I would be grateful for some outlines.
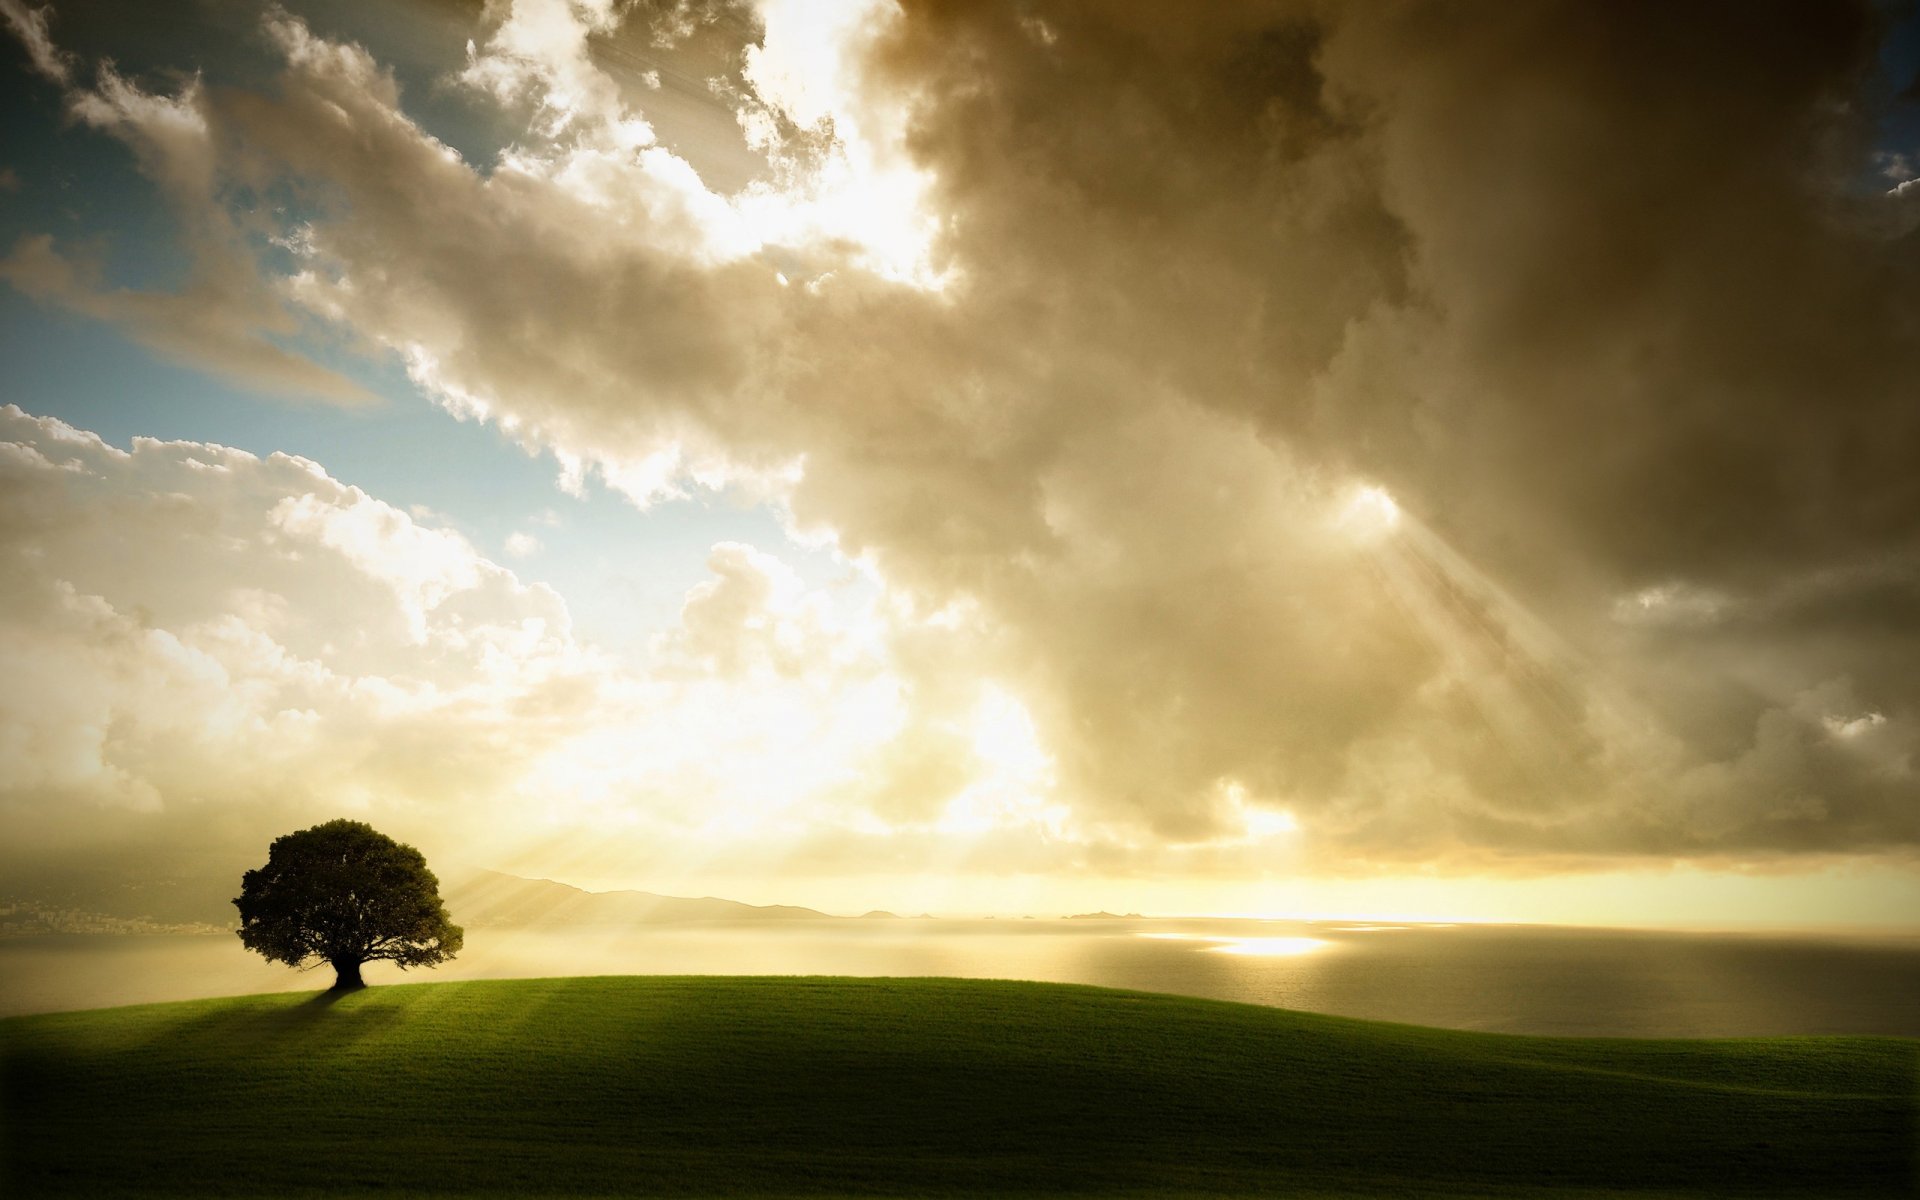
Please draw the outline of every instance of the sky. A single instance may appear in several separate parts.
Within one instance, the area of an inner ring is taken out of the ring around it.
[[[345,814],[416,843],[436,865],[846,911],[1259,913],[1657,925],[1914,925],[1920,887],[1920,22],[1910,4],[1311,3],[976,5],[927,0],[435,0],[257,3],[0,0],[0,557],[0,865],[17,881],[227,877],[280,833]]]

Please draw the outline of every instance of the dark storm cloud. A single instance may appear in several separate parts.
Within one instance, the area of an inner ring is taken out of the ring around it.
[[[1917,827],[1905,750],[1863,763],[1834,748],[1800,696],[1850,677],[1849,702],[1910,729],[1918,688],[1908,578],[1919,556],[1920,239],[1886,216],[1893,200],[1850,192],[1875,115],[1863,107],[1879,30],[1870,9],[1843,5],[1228,6],[1173,23],[1154,6],[994,8],[917,4],[878,59],[886,84],[917,95],[910,145],[931,170],[970,300],[1021,310],[1072,352],[1098,354],[1220,413],[1245,417],[1306,460],[1382,482],[1452,548],[1594,656],[1633,640],[1636,657],[1604,669],[1656,713],[1660,659],[1717,634],[1718,618],[1623,634],[1610,619],[1622,597],[1676,585],[1737,600],[1743,658],[1704,691],[1746,724],[1724,786],[1750,789],[1760,754],[1823,810],[1803,820],[1740,819],[1740,800],[1689,798],[1707,779],[1633,770],[1546,704],[1524,744],[1552,749],[1546,773],[1513,769],[1523,743],[1477,752],[1461,771],[1487,808],[1523,810],[1518,823],[1474,817],[1474,804],[1385,802],[1384,842],[1454,826],[1468,844],[1550,843],[1590,819],[1613,833],[1577,839],[1610,852],[1911,843]],[[1133,623],[1147,589],[1109,590],[1039,624],[1075,630],[1065,662],[1075,719],[1126,727],[1135,716],[1179,746],[1152,741],[1158,763],[1193,750],[1210,767],[1266,759],[1280,782],[1330,744],[1347,750],[1374,721],[1343,727],[1333,678],[1283,682],[1288,664],[1206,652],[1180,632],[1242,647],[1271,640],[1272,609],[1186,611],[1172,621]],[[1397,689],[1371,670],[1360,711],[1418,729],[1392,702],[1427,676],[1420,655],[1406,656]],[[1687,831],[1700,805],[1728,808],[1709,837]],[[1804,747],[1758,723],[1768,713],[1807,735]],[[1435,737],[1478,741],[1470,715]],[[1145,703],[1107,674],[1150,682]],[[1185,700],[1182,678],[1225,710]],[[1392,783],[1418,795],[1425,769]],[[1310,777],[1309,795],[1342,790]],[[1649,813],[1615,821],[1629,802]]]
[[[1869,13],[1845,5],[1701,6],[1538,4],[1498,12],[1443,5],[1334,6],[1322,11],[1235,7],[1169,28],[1158,9],[995,10],[914,5],[890,60],[891,84],[920,89],[913,145],[936,172],[957,258],[998,287],[1078,319],[1077,337],[1126,349],[1202,403],[1251,414],[1278,435],[1381,475],[1475,558],[1526,559],[1553,542],[1626,585],[1679,575],[1731,580],[1909,543],[1920,524],[1920,478],[1907,469],[1920,421],[1910,397],[1920,318],[1920,242],[1876,236],[1869,211],[1884,199],[1847,197],[1837,186],[1863,154],[1870,115],[1857,107],[1875,47]],[[1501,554],[1521,509],[1538,528],[1524,555]]]

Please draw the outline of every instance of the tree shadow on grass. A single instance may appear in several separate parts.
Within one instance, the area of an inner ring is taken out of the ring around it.
[[[195,1016],[166,1031],[167,1039],[181,1045],[216,1044],[226,1053],[236,1049],[269,1050],[276,1047],[318,1049],[347,1046],[388,1030],[403,1018],[403,1010],[392,1004],[350,1003],[357,998],[370,995],[366,989],[347,991],[325,990],[288,1004],[289,997],[263,998],[259,1004],[225,1008]]]

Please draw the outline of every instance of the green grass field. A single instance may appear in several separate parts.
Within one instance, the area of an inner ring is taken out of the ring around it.
[[[18,1018],[3,1021],[5,1197],[162,1192],[183,1195],[594,1195],[1223,1194],[1332,1196],[1913,1195],[1920,1042],[1881,1038],[1660,1041],[1519,1038],[1386,1025],[1218,1002],[1058,985],[946,980],[619,977],[386,986],[330,1000],[278,995]]]

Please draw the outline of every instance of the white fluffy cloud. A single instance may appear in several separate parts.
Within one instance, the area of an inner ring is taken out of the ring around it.
[[[8,408],[0,419],[6,441],[8,749],[4,786],[17,806],[57,786],[79,821],[91,805],[120,802],[145,807],[266,799],[359,807],[387,790],[438,804],[471,787],[495,788],[478,764],[493,748],[502,771],[543,746],[539,733],[504,746],[491,727],[510,728],[514,709],[590,681],[604,668],[572,639],[563,602],[480,558],[459,534],[430,528],[331,478],[313,463],[280,454],[264,459],[214,445],[144,441],[120,451],[85,433]],[[393,752],[388,740],[437,742],[438,754],[414,763]]]
[[[0,557],[7,565],[0,616],[0,817],[15,833],[70,841],[126,812],[158,814],[199,832],[226,823],[251,834],[289,820],[362,811],[470,857],[509,862],[548,842],[569,844],[605,868],[670,870],[723,849],[768,860],[836,829],[885,837],[866,775],[875,756],[911,761],[923,718],[870,610],[844,614],[773,556],[733,542],[714,548],[711,579],[689,591],[681,624],[663,635],[653,674],[623,667],[574,636],[562,598],[486,559],[457,531],[425,525],[296,457],[256,456],[211,444],[142,440],[122,451],[83,431],[9,407],[0,411]],[[991,757],[961,756],[956,790],[1001,768]]]

